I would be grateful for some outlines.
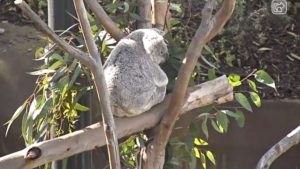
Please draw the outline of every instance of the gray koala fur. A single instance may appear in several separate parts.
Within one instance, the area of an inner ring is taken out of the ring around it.
[[[154,29],[140,29],[131,33],[120,41],[112,51],[104,65],[104,73],[110,97],[113,115],[120,117],[129,117],[138,115],[148,110],[155,105],[163,101],[166,93],[166,88],[168,81],[168,79],[164,71],[160,68],[159,64],[164,63],[168,56],[168,51],[167,46],[160,32]]]

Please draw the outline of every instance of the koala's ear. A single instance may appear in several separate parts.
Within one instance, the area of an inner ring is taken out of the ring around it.
[[[153,42],[154,38],[153,40],[148,38],[147,34],[146,37],[145,35],[142,39],[143,46],[147,54],[150,54],[152,50],[153,46]]]

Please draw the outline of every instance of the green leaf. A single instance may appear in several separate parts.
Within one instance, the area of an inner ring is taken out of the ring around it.
[[[58,60],[64,63],[65,63],[65,62],[63,58],[63,57],[56,53],[53,53],[49,58],[52,60]]]
[[[215,165],[216,165],[216,162],[214,156],[212,152],[208,150],[207,152],[206,150],[206,155],[211,162]]]
[[[43,56],[44,54],[44,48],[41,47],[39,48],[35,51],[35,59],[37,59]]]
[[[48,69],[54,70],[58,68],[62,65],[65,64],[61,61],[59,60],[57,61],[51,65]]]
[[[66,66],[59,68],[56,72],[55,74],[54,72],[54,75],[48,79],[48,82],[52,82],[58,79],[67,73],[68,70]]]
[[[200,153],[197,147],[194,147],[193,149],[195,157],[198,158],[200,158]]]
[[[208,134],[207,122],[208,116],[205,116],[205,117],[202,123],[201,127],[203,132],[206,137],[207,139],[209,135]]]
[[[256,92],[258,92],[257,89],[255,82],[253,82],[253,81],[248,79],[247,81],[250,87],[251,88]]]
[[[76,103],[74,107],[76,110],[83,111],[89,111],[90,109],[89,108],[78,103]]]
[[[78,64],[73,74],[69,83],[69,90],[73,85],[74,83],[77,79],[80,74],[81,70],[80,64],[79,66]]]
[[[245,117],[243,112],[237,109],[236,112],[236,113],[238,116],[238,118],[236,118],[237,123],[240,128],[244,127],[245,121]]]
[[[199,146],[208,145],[208,143],[202,139],[198,138],[194,138],[194,144]]]
[[[237,114],[229,110],[221,110],[221,112],[223,112],[225,114],[234,118],[237,118],[239,116]]]
[[[219,125],[217,125],[217,124],[212,118],[211,120],[211,124],[216,131],[220,133],[224,133],[224,129]]]
[[[275,83],[271,76],[266,72],[264,70],[260,70],[256,72],[254,76],[257,81],[268,86],[273,88],[276,89]]]
[[[208,72],[208,76],[209,80],[213,80],[217,78],[216,77],[215,69],[209,69]]]
[[[244,94],[240,93],[235,93],[235,100],[237,100],[237,102],[241,104],[245,109],[251,112],[253,112],[252,109],[252,108],[248,100]]]
[[[30,72],[27,74],[34,75],[41,75],[50,73],[54,73],[55,71],[56,70],[47,69],[44,69],[36,71],[32,72]]]
[[[206,157],[201,151],[200,155],[201,163],[204,169],[206,169],[207,168]]]
[[[37,121],[44,117],[46,117],[46,114],[51,107],[52,103],[53,100],[50,98],[49,98],[40,106],[39,107],[39,108],[34,111],[32,117],[34,121]]]
[[[7,136],[9,130],[11,125],[12,125],[12,124],[19,116],[23,111],[27,104],[27,99],[15,112],[9,121],[5,123],[6,126],[6,124],[8,125],[6,131],[5,136]]]
[[[229,122],[228,118],[226,114],[222,112],[218,112],[216,116],[217,122],[224,130],[226,133],[228,130],[228,126]]]
[[[240,86],[242,84],[240,80],[240,76],[236,74],[230,74],[228,78],[229,82],[233,87]]]
[[[261,106],[261,100],[258,94],[254,92],[250,92],[250,95],[251,99],[256,106],[259,107]]]

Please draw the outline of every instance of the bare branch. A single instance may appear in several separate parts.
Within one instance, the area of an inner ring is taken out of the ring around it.
[[[166,19],[167,16],[168,18],[170,14],[168,10],[168,0],[153,0],[153,3],[155,4],[152,4],[153,18],[152,18],[156,28],[163,30],[164,29],[164,25],[168,23],[165,23]]]
[[[214,21],[212,29],[210,35],[207,37],[206,42],[210,41],[213,37],[214,37],[222,30],[224,26],[227,22],[231,16],[234,10],[235,2],[237,1],[233,0],[224,0],[222,6],[215,15],[212,21]]]
[[[111,108],[109,96],[103,70],[103,68],[98,50],[94,40],[89,22],[87,16],[87,12],[84,5],[83,0],[73,0],[74,4],[79,20],[83,33],[86,45],[89,53],[95,61],[96,65],[93,65],[93,67],[90,67],[92,74],[93,74],[98,98],[102,109],[102,115],[103,123],[105,126],[104,130],[107,144],[110,166],[111,169],[120,169],[121,167],[120,162],[118,142],[117,137],[115,132],[116,128]]]
[[[45,22],[42,21],[38,15],[33,12],[25,1],[21,0],[16,0],[15,3],[24,13],[25,14],[40,28],[42,32],[43,32],[48,36],[49,36],[51,40],[68,53],[80,61],[87,66],[91,66],[93,64],[93,60],[92,59],[88,57],[88,55],[81,51],[73,47],[64,41],[60,39],[58,35],[53,32],[54,31],[50,29]]]
[[[106,13],[100,4],[95,0],[85,0],[85,1],[89,7],[93,12],[94,13],[96,18],[105,29],[106,31],[110,33],[112,37],[119,41],[121,39],[126,35],[117,27],[117,26]]]
[[[154,136],[154,140],[147,146],[147,157],[144,164],[144,168],[149,169],[162,169],[164,164],[165,154],[165,147],[168,141],[172,131],[174,125],[178,116],[183,110],[182,108],[185,102],[186,90],[192,73],[204,46],[212,37],[212,35],[216,35],[217,31],[222,28],[217,26],[224,26],[227,20],[223,21],[221,25],[221,23],[216,23],[216,21],[222,21],[218,18],[211,18],[212,13],[213,9],[214,0],[209,0],[203,9],[202,16],[202,20],[200,25],[185,55],[185,58],[181,67],[179,71],[179,74],[175,84],[174,91],[167,112],[162,119],[161,123],[158,127]],[[225,5],[229,9],[234,9],[235,0],[224,0],[223,4],[230,4],[230,7]],[[230,16],[222,16],[222,18],[230,18],[232,12],[230,13],[222,13]],[[223,6],[220,10],[215,17],[220,17],[220,11],[224,10],[224,5]]]
[[[152,27],[151,18],[151,0],[137,0],[138,11],[139,15],[145,19],[144,21],[137,21],[137,27],[138,29],[145,28],[150,28]]]
[[[285,137],[277,143],[262,156],[259,162],[256,167],[256,169],[269,169],[269,168],[274,161],[280,156],[288,150],[293,146],[298,144],[300,140],[300,126],[299,126],[291,132]]]
[[[103,146],[106,144],[104,131],[102,122],[86,127],[86,128],[54,139],[38,143],[19,151],[0,158],[0,168],[7,168],[30,169],[39,166],[48,162],[65,158],[76,154]],[[233,100],[233,95],[232,88],[225,75],[216,79],[190,88],[187,93],[187,101],[184,106],[183,112],[187,112],[193,109],[206,106],[212,104],[220,104]],[[127,118],[116,118],[117,131],[118,139],[156,126],[167,109],[170,98],[169,94],[162,103],[154,107],[150,110],[138,116]],[[25,160],[26,155],[31,148],[40,149],[41,154],[38,158]]]

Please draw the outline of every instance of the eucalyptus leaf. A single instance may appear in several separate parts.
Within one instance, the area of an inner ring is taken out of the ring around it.
[[[11,125],[19,116],[23,111],[27,104],[27,99],[15,112],[9,121],[4,124],[7,124],[7,127],[5,135],[6,137],[7,135]]]
[[[74,83],[77,79],[81,72],[81,68],[79,64],[78,63],[77,67],[76,67],[74,72],[69,83],[69,87],[68,85],[69,89],[73,86]]]
[[[61,65],[65,64],[61,61],[59,60],[57,61],[51,65],[48,69],[55,70],[60,67],[61,67]]]
[[[207,167],[206,157],[201,151],[200,154],[201,163],[204,169],[208,168]]]
[[[76,110],[83,111],[89,111],[90,109],[89,108],[78,103],[76,103],[74,107]]]
[[[197,147],[194,147],[193,149],[195,157],[197,158],[201,158],[200,155],[200,153]]]
[[[215,165],[216,165],[215,157],[214,156],[212,152],[208,150],[207,152],[206,150],[206,155],[211,162]]]
[[[56,70],[47,69],[44,69],[36,71],[32,72],[30,72],[27,74],[34,75],[41,75],[50,73],[54,73],[55,71]]]

